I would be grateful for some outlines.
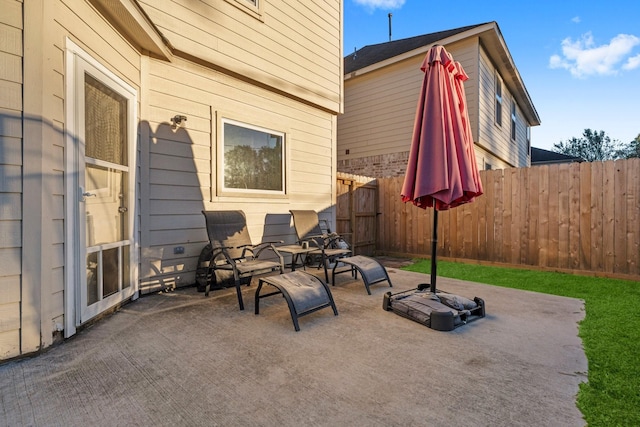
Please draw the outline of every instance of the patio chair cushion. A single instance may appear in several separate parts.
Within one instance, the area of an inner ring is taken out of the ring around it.
[[[221,273],[230,273],[234,281],[240,310],[245,309],[240,286],[244,284],[249,284],[253,276],[276,271],[284,272],[284,262],[281,254],[277,250],[274,244],[283,242],[263,242],[255,245],[251,243],[246,217],[243,211],[239,210],[231,211],[203,211],[207,232],[211,249],[210,255],[204,248],[201,258],[210,257],[206,272],[201,271],[198,277],[205,283],[204,296],[208,296],[210,290],[213,285],[217,285],[219,279],[224,279],[227,275]],[[259,259],[261,253],[265,253],[271,252],[271,259]],[[207,264],[202,258],[199,263]],[[215,277],[216,282],[212,283]]]
[[[392,284],[385,268],[380,262],[373,258],[360,255],[345,257],[337,259],[332,271],[332,282],[335,286],[335,276],[342,273],[351,272],[356,279],[358,271],[362,277],[367,293],[371,296],[370,286],[377,283],[385,281],[392,287]],[[341,263],[347,265],[347,268],[338,269],[338,268]]]
[[[259,280],[259,284],[255,294],[255,314],[259,314],[259,303],[260,299],[275,295],[282,294],[287,302],[294,326],[295,330],[299,331],[298,317],[315,312],[321,309],[331,307],[336,316],[338,313],[332,295],[328,286],[322,280],[311,274],[301,271],[293,271],[288,273],[264,277]],[[277,288],[277,291],[261,295],[264,283]]]
[[[320,258],[320,266],[324,267],[325,277],[325,281],[329,282],[328,268],[330,261],[334,261],[339,258],[349,256],[351,252],[346,241],[339,235],[330,231],[330,229],[323,231],[321,226],[319,217],[317,212],[313,210],[290,210],[292,217],[298,243],[308,242],[310,246],[317,248],[308,254],[307,260],[311,260],[317,257]]]

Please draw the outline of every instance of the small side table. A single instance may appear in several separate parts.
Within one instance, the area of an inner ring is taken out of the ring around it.
[[[290,245],[276,246],[276,249],[280,252],[286,253],[291,255],[291,271],[296,271],[296,265],[300,257],[305,256],[301,265],[304,267],[304,263],[306,262],[306,257],[308,253],[318,249],[313,247],[303,248],[302,246],[295,244]]]

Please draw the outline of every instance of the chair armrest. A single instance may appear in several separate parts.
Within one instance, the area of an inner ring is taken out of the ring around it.
[[[309,235],[305,236],[305,238],[300,241],[300,244],[305,241],[310,242],[311,245],[314,246],[319,249],[324,249],[326,246],[325,241],[326,243],[327,235],[325,234],[321,234],[319,235]],[[322,245],[318,242],[321,241]]]
[[[275,247],[275,244],[285,243],[281,240],[279,241],[274,241],[262,242],[254,245],[250,244],[240,245],[235,248],[239,249],[243,248],[242,257],[245,257],[246,252],[250,252],[254,257],[258,257],[261,251],[270,247]]]
[[[320,249],[325,249],[329,247],[333,243],[339,240],[343,240],[342,236],[334,232],[328,234],[316,235],[306,236],[307,239],[312,242]],[[322,239],[323,243],[323,247],[321,247],[316,240]]]
[[[279,262],[282,268],[284,268],[284,259],[281,253],[277,250],[276,243],[284,243],[284,241],[276,241],[272,242],[263,242],[253,247],[251,251],[257,259],[264,250],[270,250],[279,258]],[[254,254],[253,249],[258,249]]]
[[[231,264],[235,269],[235,261],[228,252],[228,249],[233,249],[233,247],[227,246],[219,246],[215,247],[212,247],[212,258],[214,266],[220,266],[226,264]],[[216,260],[220,255],[224,255],[224,261],[220,260]]]
[[[269,247],[275,248],[275,245],[284,243],[284,241],[283,240],[279,240],[277,241],[270,241],[262,242],[253,246],[252,249],[254,250],[258,249],[258,253],[265,249]]]
[[[262,244],[282,244],[285,242],[282,240],[279,240],[275,241],[269,241],[263,242],[255,246],[258,246]]]

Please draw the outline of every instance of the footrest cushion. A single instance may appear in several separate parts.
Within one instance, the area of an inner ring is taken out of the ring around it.
[[[370,285],[384,280],[388,280],[388,276],[383,265],[376,260],[372,258],[360,255],[356,255],[356,256],[341,258],[336,261],[355,266],[367,280]]]
[[[320,279],[308,273],[300,271],[295,271],[288,273],[261,278],[261,281],[271,284],[281,290],[286,290],[294,306],[296,313],[300,314],[327,305],[330,299],[324,286]]]

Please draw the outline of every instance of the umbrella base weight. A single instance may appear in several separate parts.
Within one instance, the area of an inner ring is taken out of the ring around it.
[[[476,297],[472,300],[460,296],[439,291],[434,294],[427,290],[430,286],[422,284],[415,289],[394,294],[387,292],[383,299],[383,310],[392,311],[399,315],[424,325],[432,329],[440,331],[450,331],[481,318],[485,317],[485,304],[483,299]]]

